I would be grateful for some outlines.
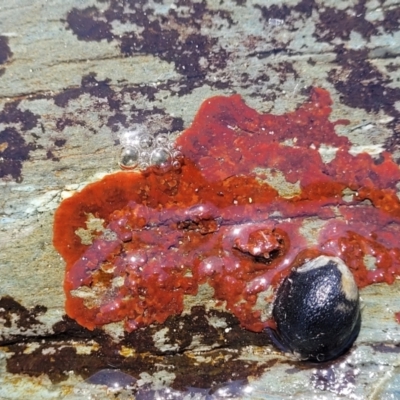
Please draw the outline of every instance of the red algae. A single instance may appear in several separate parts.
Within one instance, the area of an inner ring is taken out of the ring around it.
[[[265,299],[268,288],[274,287],[295,267],[307,259],[322,254],[340,256],[352,271],[360,288],[376,282],[392,283],[400,273],[400,248],[398,244],[400,229],[400,202],[396,194],[396,184],[400,179],[400,170],[389,153],[383,152],[378,162],[366,153],[352,155],[350,140],[335,133],[335,125],[349,123],[343,120],[334,122],[329,121],[331,101],[328,91],[316,87],[312,92],[310,100],[293,112],[282,115],[260,114],[248,107],[238,95],[227,97],[218,96],[204,101],[190,128],[183,132],[176,144],[183,155],[181,169],[161,172],[154,168],[135,173],[120,172],[105,177],[62,202],[55,215],[54,245],[67,263],[64,284],[67,314],[88,329],[123,320],[127,332],[154,323],[163,323],[169,316],[182,313],[184,305],[184,296],[197,294],[199,285],[206,283],[214,289],[214,297],[238,318],[244,328],[259,332],[272,322],[262,320],[260,311],[256,306],[259,296]],[[281,173],[288,184],[297,185],[292,195],[283,194],[267,182],[269,177]],[[305,224],[311,221],[323,221],[322,227],[311,245],[304,233]],[[93,233],[90,243],[82,239],[82,232],[88,231],[88,221],[94,218],[102,223]],[[336,148],[336,154],[330,162],[324,164],[319,151],[322,145]]]

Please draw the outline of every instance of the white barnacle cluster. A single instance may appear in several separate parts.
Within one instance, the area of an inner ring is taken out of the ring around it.
[[[119,164],[122,169],[129,170],[144,170],[150,166],[154,166],[164,170],[169,170],[170,168],[179,169],[181,166],[182,153],[174,146],[174,137],[170,134],[165,134],[151,135],[138,130],[123,131],[120,135],[120,143],[122,147],[119,156]]]

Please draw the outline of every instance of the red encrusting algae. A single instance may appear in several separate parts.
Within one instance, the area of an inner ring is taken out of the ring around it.
[[[268,296],[265,292],[271,285],[276,286],[289,271],[308,258],[323,254],[340,256],[351,269],[360,288],[378,281],[392,283],[400,273],[400,249],[398,242],[400,227],[400,202],[396,194],[396,184],[400,179],[400,170],[389,154],[384,152],[378,161],[365,153],[352,156],[350,140],[335,133],[335,125],[348,123],[343,121],[329,122],[331,100],[328,91],[317,88],[312,91],[311,99],[293,112],[278,116],[259,113],[245,105],[240,96],[214,97],[203,103],[191,127],[180,136],[176,143],[183,155],[182,168],[161,173],[154,168],[138,173],[119,172],[108,176],[63,201],[55,215],[54,244],[67,263],[64,287],[67,296],[66,307],[67,314],[89,330],[111,322],[124,321],[127,332],[152,323],[163,323],[168,316],[182,313],[185,295],[196,295],[200,284],[206,283],[214,289],[214,298],[222,303],[237,317],[246,329],[260,331],[271,322],[262,320],[260,311],[256,306],[258,296]],[[291,197],[282,195],[265,181],[279,173],[283,174],[287,182],[298,185],[299,190]],[[101,219],[103,228],[95,233],[91,244],[84,244],[79,234],[90,218]],[[314,221],[325,222],[311,246],[304,235],[305,225]],[[337,153],[330,162],[324,164],[319,151],[322,146],[332,146]],[[346,189],[352,198],[343,196]]]
[[[395,315],[395,319],[397,323],[400,323],[400,312],[396,312]]]

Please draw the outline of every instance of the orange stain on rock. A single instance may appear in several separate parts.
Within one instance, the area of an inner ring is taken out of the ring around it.
[[[377,282],[392,283],[400,273],[400,249],[398,245],[400,214],[400,205],[395,186],[400,178],[399,168],[388,153],[383,153],[378,162],[366,153],[355,155],[350,154],[351,144],[347,138],[336,134],[335,125],[349,123],[344,121],[329,122],[331,100],[328,91],[317,88],[312,93],[310,100],[293,112],[278,116],[259,113],[245,105],[240,96],[214,97],[204,102],[190,127],[176,140],[183,157],[181,169],[161,173],[154,168],[138,173],[121,172],[109,175],[62,202],[55,215],[54,232],[54,245],[67,263],[64,284],[67,314],[88,329],[123,320],[127,332],[154,323],[163,323],[169,316],[182,313],[185,295],[196,295],[200,284],[207,283],[214,291],[214,297],[239,319],[244,328],[259,332],[271,322],[262,320],[260,311],[256,309],[257,298],[272,285],[276,286],[289,271],[308,258],[323,254],[340,256],[352,270],[359,288]],[[287,182],[299,185],[300,191],[289,198],[267,183],[268,175],[278,171],[283,174]],[[103,221],[103,232],[94,232],[92,244],[83,244],[78,232],[87,229],[87,221],[90,215]],[[324,225],[316,235],[316,244],[310,246],[303,234],[304,224],[311,219],[325,221]],[[336,147],[336,154],[330,162],[324,164],[319,151],[322,145]],[[352,193],[351,198],[343,198],[345,188]]]

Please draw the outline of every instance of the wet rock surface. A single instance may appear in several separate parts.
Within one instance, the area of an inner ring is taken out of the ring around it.
[[[263,334],[242,330],[236,317],[214,304],[208,307],[209,289],[203,287],[195,298],[185,302],[185,313],[128,334],[119,325],[90,331],[65,316],[63,283],[65,263],[52,246],[53,215],[61,200],[104,175],[119,170],[118,157],[121,151],[120,133],[135,128],[154,136],[171,132],[177,135],[189,126],[202,101],[211,96],[240,94],[248,105],[262,112],[281,114],[295,109],[309,97],[311,87],[322,87],[330,91],[333,101],[332,120],[349,119],[349,125],[335,127],[338,133],[350,140],[354,153],[367,152],[380,164],[383,150],[388,150],[395,160],[400,159],[399,146],[399,5],[395,2],[352,1],[344,2],[291,1],[268,3],[247,0],[224,1],[91,1],[20,1],[1,2],[0,63],[0,343],[0,398],[15,399],[22,393],[38,398],[54,392],[61,398],[84,398],[89,394],[113,397],[101,386],[94,389],[82,382],[98,371],[109,368],[119,369],[134,377],[134,389],[123,389],[114,395],[123,398],[135,392],[138,398],[170,387],[180,395],[190,387],[198,388],[197,395],[218,397],[221,387],[233,397],[272,398],[362,398],[372,393],[373,398],[385,398],[398,391],[398,347],[400,336],[395,313],[400,311],[399,283],[372,285],[362,290],[363,322],[355,347],[340,359],[321,366],[293,362],[276,352]],[[323,220],[311,220],[303,224],[304,235],[311,244]],[[279,240],[263,250],[263,257],[282,250]],[[240,241],[236,249],[245,255],[260,256]],[[333,151],[328,142],[321,152],[322,159],[328,163]],[[295,182],[277,182],[280,190],[296,191]]]

